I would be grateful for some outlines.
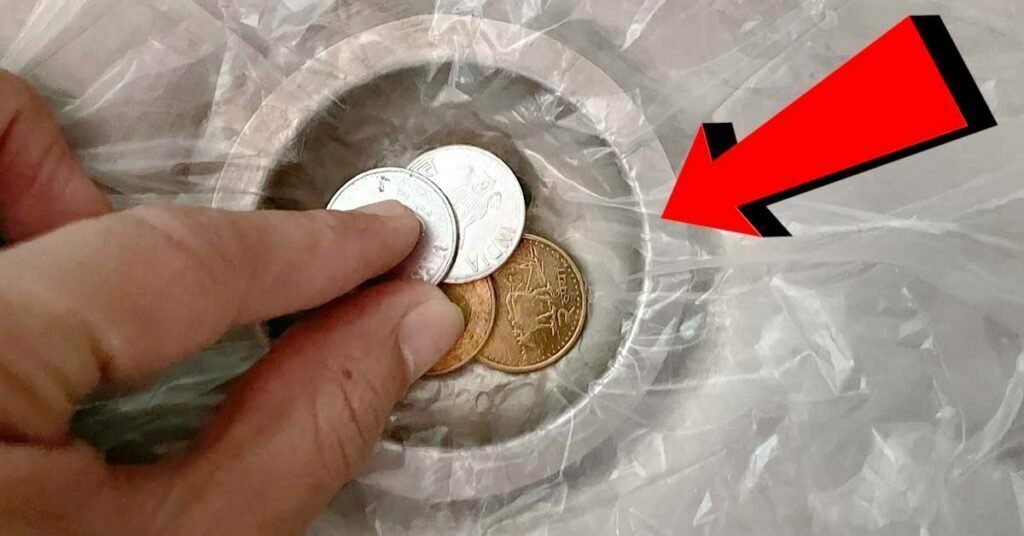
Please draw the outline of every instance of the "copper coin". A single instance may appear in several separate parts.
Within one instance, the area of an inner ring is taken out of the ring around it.
[[[496,301],[495,290],[490,277],[466,284],[450,285],[441,285],[441,288],[452,302],[459,306],[463,313],[466,325],[465,332],[453,348],[428,372],[426,376],[436,376],[451,373],[461,368],[475,357],[488,339],[494,325],[496,312]]]
[[[491,336],[477,357],[483,363],[493,368],[510,373],[527,373],[547,367],[564,357],[578,342],[585,324],[587,309],[587,288],[578,267],[564,251],[549,241],[533,235],[526,235],[522,243],[506,264],[494,274],[493,279],[498,298],[497,317]]]

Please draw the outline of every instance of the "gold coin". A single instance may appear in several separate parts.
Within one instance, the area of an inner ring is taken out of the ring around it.
[[[579,340],[586,319],[587,307],[587,292],[585,283],[579,269],[566,253],[550,241],[531,235],[526,235],[522,243],[507,263],[493,275],[494,283],[498,298],[497,317],[491,336],[477,357],[483,363],[493,368],[512,373],[532,372],[547,367],[565,356]]]
[[[452,302],[462,310],[466,326],[465,332],[453,348],[428,372],[426,376],[438,376],[456,371],[473,359],[484,345],[494,326],[496,307],[495,289],[489,277],[472,283],[453,285],[441,285],[441,288]]]

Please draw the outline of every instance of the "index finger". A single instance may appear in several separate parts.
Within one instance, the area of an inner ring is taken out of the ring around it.
[[[71,403],[93,390],[102,379],[118,382],[144,377],[209,345],[231,327],[322,305],[395,266],[411,252],[419,237],[419,222],[408,209],[391,202],[365,209],[371,212],[263,212],[241,213],[187,207],[146,207],[71,225],[39,239],[18,245],[0,256],[0,309],[17,313],[0,315],[0,366],[12,374],[0,374],[0,391],[18,392],[45,393],[56,407],[10,408],[0,396],[0,421],[17,411],[39,413],[29,437],[50,437],[64,432]]]

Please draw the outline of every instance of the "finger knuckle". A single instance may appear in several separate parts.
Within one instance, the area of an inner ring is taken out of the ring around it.
[[[339,237],[360,237],[375,232],[372,228],[368,227],[364,221],[359,218],[353,218],[351,214],[325,210],[309,212],[305,215],[313,233],[311,236],[315,236],[325,241],[337,242]]]
[[[372,262],[370,256],[357,254],[359,244],[363,241],[372,241],[377,240],[373,233],[380,231],[369,226],[364,219],[344,213],[328,211],[315,211],[304,214],[309,232],[303,234],[307,241],[303,246],[309,255],[317,255],[327,251],[338,253],[333,256],[337,263],[337,274],[355,274],[367,272],[366,263]]]
[[[237,283],[236,241],[230,237],[230,230],[210,220],[202,210],[183,207],[147,206],[134,209],[124,214],[141,230],[146,240],[151,240],[161,252],[161,262],[169,263],[173,270],[182,278],[184,283],[194,285],[215,295],[221,295],[222,291]]]
[[[364,461],[382,430],[389,408],[384,407],[384,400],[376,394],[380,391],[373,388],[370,380],[343,366],[334,365],[328,359],[321,365],[322,392],[315,406],[316,424],[316,442],[318,446],[318,456],[323,466],[332,474],[343,478],[351,475]]]
[[[315,425],[314,440],[316,463],[333,481],[345,481],[355,471],[357,462],[354,458],[355,450],[350,444],[351,439],[348,435],[349,428],[344,420],[339,421],[336,417],[336,410],[328,410],[318,406],[315,410]]]

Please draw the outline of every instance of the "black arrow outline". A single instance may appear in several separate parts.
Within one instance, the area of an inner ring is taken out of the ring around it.
[[[997,122],[939,14],[910,17],[968,125],[964,128],[873,160],[826,176],[738,207],[741,213],[762,237],[784,237],[792,235],[767,207],[770,205],[910,156],[996,126]],[[715,160],[738,143],[733,123],[704,123],[704,127],[711,158]]]

